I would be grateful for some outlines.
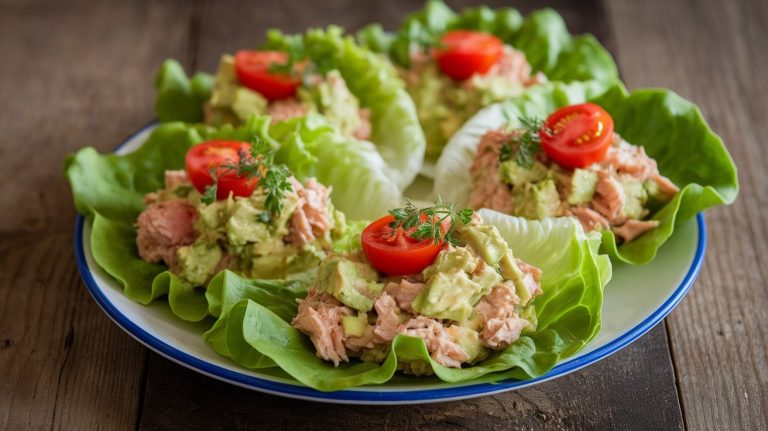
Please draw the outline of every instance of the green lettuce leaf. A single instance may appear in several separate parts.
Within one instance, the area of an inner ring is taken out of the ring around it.
[[[210,98],[215,78],[209,74],[198,72],[192,78],[188,78],[181,65],[175,60],[168,59],[163,63],[155,78],[155,86],[156,94],[155,107],[158,119],[163,122],[172,121],[199,122],[203,120],[203,103]]]
[[[361,106],[371,110],[372,141],[386,163],[386,172],[397,186],[399,190],[403,190],[413,181],[420,170],[426,145],[424,135],[419,124],[414,104],[392,66],[387,60],[367,49],[360,46],[350,37],[343,37],[341,28],[330,27],[326,30],[312,29],[302,36],[307,52],[315,64],[326,64],[338,69],[351,91],[359,101]],[[267,49],[287,49],[291,36],[287,36],[275,29],[268,33]]]
[[[522,337],[508,348],[471,367],[456,369],[443,367],[431,360],[422,339],[400,335],[396,337],[385,361],[381,364],[355,362],[335,367],[317,357],[309,339],[290,325],[290,318],[273,311],[275,304],[271,299],[245,299],[235,304],[227,315],[222,315],[215,325],[218,336],[208,338],[208,342],[220,353],[230,356],[245,367],[263,367],[267,358],[302,383],[321,391],[333,391],[355,386],[387,382],[395,373],[398,361],[419,361],[431,367],[437,377],[446,382],[464,382],[473,380],[496,381],[508,378],[530,378],[544,374],[560,361],[580,350],[599,330],[603,288],[611,276],[609,258],[596,254],[599,241],[595,236],[585,235],[577,221],[567,218],[542,221],[530,221],[484,210],[481,214],[487,222],[496,225],[517,256],[543,269],[542,286],[544,293],[535,300],[538,320],[538,330]]]
[[[505,122],[505,115],[514,120],[522,115],[544,118],[559,107],[589,101],[599,104],[613,116],[616,132],[631,144],[643,146],[649,156],[657,161],[660,172],[682,189],[673,199],[652,215],[651,219],[660,221],[659,226],[631,242],[618,246],[612,231],[603,232],[602,244],[603,250],[618,260],[633,264],[643,264],[651,261],[661,246],[672,234],[676,225],[711,207],[732,203],[738,194],[738,180],[735,166],[721,139],[708,126],[697,107],[671,91],[662,89],[643,89],[628,93],[620,84],[612,85],[606,91],[594,83],[551,83],[534,88],[502,104],[491,105],[478,113],[453,137],[444,151],[437,165],[434,191],[445,199],[462,204],[467,204],[471,187],[470,167],[480,138],[487,131],[501,127]]]

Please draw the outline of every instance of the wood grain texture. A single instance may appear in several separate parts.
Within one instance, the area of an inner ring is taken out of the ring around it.
[[[93,146],[102,151],[111,150],[127,136],[153,119],[154,74],[163,59],[173,57],[189,62],[191,57],[188,51],[190,23],[194,4],[182,1],[139,2],[74,0],[66,2],[26,1],[0,3],[0,67],[0,131],[0,182],[2,206],[14,211],[0,211],[0,233],[52,231],[70,231],[74,212],[68,186],[62,178],[61,167],[65,155],[85,146]]]
[[[135,428],[141,403],[146,351],[114,325],[90,298],[77,273],[72,250],[72,230],[75,214],[69,190],[61,170],[64,155],[88,144],[106,152],[153,117],[153,74],[162,59],[171,56],[188,58],[189,28],[193,5],[182,2],[106,2],[88,1],[56,2],[0,2],[0,58],[0,131],[0,238],[0,429],[128,429]]]
[[[768,429],[768,292],[765,287],[768,276],[768,192],[768,173],[765,168],[768,152],[768,53],[765,30],[768,25],[768,2],[742,0],[729,2],[676,2],[664,1],[642,2],[630,1],[610,2],[608,8],[616,35],[619,63],[628,87],[662,86],[671,88],[699,105],[713,129],[723,137],[740,170],[741,194],[732,207],[715,209],[707,214],[709,241],[706,260],[701,276],[687,297],[668,319],[668,323],[687,425],[691,429]]]
[[[230,429],[318,430],[500,430],[523,429],[571,430],[575,429],[668,430],[682,429],[683,423],[677,400],[664,329],[660,326],[631,346],[598,364],[556,380],[513,392],[455,402],[410,406],[389,406],[385,407],[333,405],[286,399],[251,391],[210,379],[185,369],[155,354],[150,354],[141,429],[147,431],[176,429],[181,423],[189,430]]]

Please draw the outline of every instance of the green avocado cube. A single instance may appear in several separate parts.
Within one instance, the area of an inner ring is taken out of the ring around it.
[[[329,293],[342,303],[359,311],[368,312],[373,308],[374,302],[373,298],[383,290],[383,284],[378,282],[378,274],[373,268],[366,264],[352,261],[343,257],[333,257],[321,263],[318,269],[316,287],[319,291]]]

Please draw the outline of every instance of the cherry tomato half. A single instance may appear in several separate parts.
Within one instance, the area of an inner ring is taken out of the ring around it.
[[[553,161],[565,167],[572,168],[583,168],[603,159],[611,143],[614,129],[614,123],[612,117],[599,106],[593,103],[586,103],[569,106],[559,109],[548,117],[540,133],[541,147]]]
[[[499,61],[503,54],[504,44],[499,38],[490,34],[465,30],[453,30],[445,33],[440,40],[442,46],[434,49],[434,56],[441,70],[447,75],[456,80],[462,80],[470,78],[473,74],[484,74],[495,64]]]
[[[234,196],[251,196],[259,180],[255,177],[250,179],[245,176],[237,176],[233,170],[220,167],[224,164],[236,164],[243,155],[250,158],[250,144],[236,141],[219,141],[215,140],[194,145],[185,156],[186,171],[191,182],[200,193],[204,193],[205,189],[214,183],[211,173],[212,168],[218,178],[217,187],[217,200],[226,199],[231,192]]]
[[[262,51],[240,50],[235,55],[235,68],[238,79],[242,85],[259,93],[269,100],[278,100],[293,97],[300,83],[300,79],[289,75],[270,72],[270,67],[274,64],[286,64],[288,60],[288,53],[277,51]]]
[[[410,237],[409,232],[399,228],[395,230],[389,226],[394,220],[393,215],[387,215],[373,222],[364,229],[361,236],[362,247],[371,265],[379,271],[391,276],[405,275],[418,273],[431,264],[444,247],[444,243],[436,244],[430,239],[420,241]]]

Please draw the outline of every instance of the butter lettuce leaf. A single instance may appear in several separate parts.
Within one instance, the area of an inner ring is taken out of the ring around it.
[[[526,379],[544,374],[557,363],[579,351],[599,330],[603,288],[611,276],[609,258],[597,254],[598,240],[595,236],[585,235],[578,223],[571,219],[554,219],[543,221],[530,221],[485,210],[481,212],[486,222],[496,225],[517,256],[543,269],[542,281],[543,295],[535,299],[538,321],[538,330],[522,337],[508,348],[473,366],[457,369],[443,367],[431,359],[422,339],[401,335],[396,337],[388,355],[382,364],[354,362],[336,367],[318,358],[309,339],[290,325],[290,317],[272,310],[276,304],[270,299],[244,299],[235,304],[226,315],[222,315],[213,327],[217,329],[206,339],[217,351],[231,357],[243,366],[254,368],[265,366],[266,358],[303,384],[322,391],[332,391],[360,385],[383,383],[392,378],[397,369],[398,361],[419,362],[432,369],[438,378],[446,382],[497,381],[509,378]]]
[[[678,224],[711,207],[733,203],[738,193],[738,181],[736,167],[721,138],[712,131],[695,105],[669,90],[661,89],[643,89],[628,93],[619,83],[604,89],[593,83],[550,83],[530,89],[525,94],[485,108],[469,121],[452,137],[437,164],[434,192],[445,199],[463,205],[468,202],[472,182],[470,168],[480,138],[485,132],[501,127],[508,117],[514,120],[521,116],[544,118],[559,107],[590,101],[602,106],[613,117],[616,131],[631,144],[643,146],[648,155],[657,161],[660,172],[672,180],[681,190],[673,199],[651,215],[650,219],[659,221],[659,226],[631,242],[619,246],[612,231],[603,232],[602,249],[617,260],[632,264],[643,264],[651,261]]]
[[[156,91],[155,109],[159,120],[164,122],[171,121],[198,122],[203,121],[203,103],[210,98],[215,77],[207,73],[199,72],[189,79],[181,65],[175,60],[169,59],[164,62],[156,75],[154,86]]]
[[[308,53],[314,63],[338,70],[352,93],[359,101],[362,107],[369,109],[372,132],[370,140],[386,163],[384,171],[392,180],[399,190],[405,189],[415,178],[421,168],[426,145],[424,134],[419,123],[414,103],[405,90],[404,84],[388,60],[357,44],[352,37],[344,37],[341,28],[330,26],[327,30],[313,29],[300,36],[288,36],[276,30],[269,31],[266,48],[285,50],[293,37],[301,37]],[[350,145],[355,144],[354,140],[350,140]]]

